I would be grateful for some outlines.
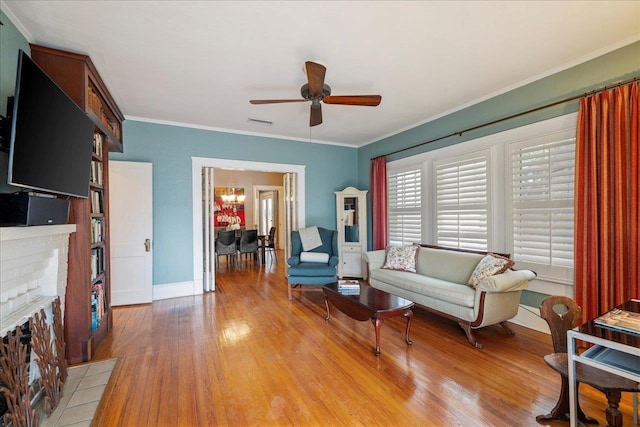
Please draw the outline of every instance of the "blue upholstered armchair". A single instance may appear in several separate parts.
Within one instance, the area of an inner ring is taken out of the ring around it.
[[[292,300],[292,291],[320,290],[320,286],[331,283],[337,282],[337,278],[336,267],[338,263],[338,249],[337,245],[338,233],[334,230],[330,230],[318,227],[318,231],[321,242],[320,246],[304,251],[301,237],[299,231],[292,231],[291,238],[291,256],[288,260],[288,297]]]

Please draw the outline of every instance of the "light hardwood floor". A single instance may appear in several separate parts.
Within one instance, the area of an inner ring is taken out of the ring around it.
[[[569,423],[537,423],[534,416],[551,411],[558,395],[560,379],[542,360],[552,350],[550,336],[514,325],[515,337],[507,337],[499,326],[486,328],[476,333],[484,349],[473,349],[457,324],[416,308],[411,330],[412,346],[404,344],[404,318],[388,319],[382,327],[382,355],[373,355],[374,331],[371,322],[357,322],[333,309],[331,320],[326,323],[322,293],[306,293],[288,301],[282,254],[279,263],[270,267],[249,267],[243,270],[227,270],[224,263],[217,277],[217,291],[199,296],[158,301],[150,305],[115,308],[113,329],[98,350],[94,360],[119,358],[92,425],[103,426],[421,426],[565,426]],[[605,397],[587,386],[581,386],[581,399],[584,411],[604,424]],[[625,394],[621,405],[625,425],[632,425],[631,398]]]

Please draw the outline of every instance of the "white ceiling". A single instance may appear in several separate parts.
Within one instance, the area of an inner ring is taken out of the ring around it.
[[[361,146],[566,68],[640,39],[640,1],[427,1],[343,1],[339,2],[319,1],[50,1],[4,0],[0,6],[31,42],[89,54],[126,118],[187,125],[235,132]],[[248,99],[298,98],[300,87],[307,81],[302,66],[309,59],[327,66],[326,80],[335,95],[380,94],[383,102],[377,107],[323,105],[323,124],[309,129],[309,103],[250,105]],[[270,127],[247,123],[249,117],[274,122]]]

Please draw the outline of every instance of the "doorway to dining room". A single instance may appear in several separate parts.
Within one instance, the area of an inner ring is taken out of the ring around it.
[[[281,176],[281,185],[253,185],[253,192],[255,196],[254,215],[257,219],[256,223],[259,233],[263,235],[268,235],[272,226],[276,228],[275,241],[278,249],[283,249],[285,240],[285,215],[286,205],[284,184],[282,181],[283,176]]]
[[[260,234],[268,234],[270,229],[278,224],[278,190],[269,190],[267,191],[259,191],[258,196],[258,230]]]
[[[289,242],[287,238],[291,230],[304,227],[305,209],[305,165],[282,164],[194,157],[192,161],[193,236],[194,270],[194,282],[196,286],[202,286],[203,291],[215,291],[215,271],[214,253],[215,229],[210,223],[212,201],[214,196],[213,191],[216,185],[216,169],[234,170],[236,174],[246,172],[274,172],[281,173],[283,178],[283,192],[282,197],[285,207],[281,220],[284,237],[284,252],[288,253]],[[250,227],[254,228],[257,222],[251,221]]]

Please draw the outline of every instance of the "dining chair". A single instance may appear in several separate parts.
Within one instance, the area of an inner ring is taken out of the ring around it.
[[[219,231],[218,236],[215,241],[216,265],[216,269],[219,270],[219,256],[227,256],[227,261],[232,260],[230,261],[234,262],[237,255],[237,248],[235,231]],[[233,258],[228,258],[231,256]]]
[[[553,409],[549,414],[536,416],[536,421],[570,421],[570,404],[568,374],[567,331],[581,324],[582,313],[581,308],[573,299],[563,296],[549,296],[542,301],[540,308],[540,314],[549,326],[551,334],[554,352],[544,357],[545,363],[560,374],[562,379],[560,395],[558,401]],[[581,383],[588,384],[606,395],[608,406],[606,410],[606,417],[608,426],[622,426],[622,415],[618,408],[621,397],[621,392],[631,392],[637,395],[640,390],[637,383],[631,380],[582,363],[576,363],[576,378],[577,386]],[[585,415],[578,404],[576,412],[580,421],[589,424],[597,424],[597,421]],[[637,420],[637,406],[634,405],[634,421]],[[638,400],[634,399],[634,404]]]
[[[258,237],[257,230],[253,230],[242,230],[240,238],[240,242],[238,250],[239,251],[241,266],[243,262],[242,258],[252,253],[255,262],[258,258]]]
[[[277,263],[277,261],[276,240],[276,227],[271,227],[268,234],[263,242],[265,252],[267,251],[271,252],[271,260],[275,259]],[[265,261],[263,259],[263,264]]]

